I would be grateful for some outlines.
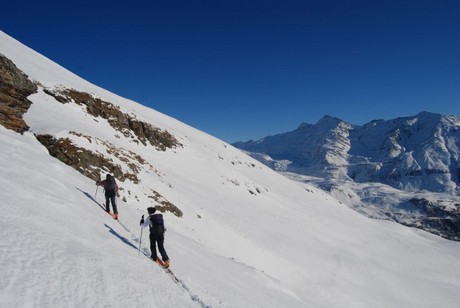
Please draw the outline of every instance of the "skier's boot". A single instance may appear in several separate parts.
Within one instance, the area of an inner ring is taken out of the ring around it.
[[[170,264],[170,260],[166,260],[165,262],[164,260],[164,266],[165,268],[169,268]]]
[[[118,220],[118,213],[114,213],[113,217],[114,217],[115,220]]]
[[[156,263],[163,267],[165,267],[165,264],[158,256],[155,261],[156,261]]]

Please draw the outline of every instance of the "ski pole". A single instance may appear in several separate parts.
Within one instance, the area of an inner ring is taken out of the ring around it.
[[[144,221],[144,215],[142,215],[141,222],[141,231],[139,243],[139,247],[138,254],[140,254],[142,239],[143,227],[142,225]]]
[[[99,186],[97,186],[96,192],[94,198],[95,201],[97,196]]]
[[[142,238],[143,228],[141,225],[141,233],[140,237],[139,246],[138,254],[140,254],[141,246],[142,242]]]

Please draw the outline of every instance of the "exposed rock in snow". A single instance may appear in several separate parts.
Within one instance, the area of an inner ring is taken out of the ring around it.
[[[28,130],[28,127],[22,117],[25,112],[29,109],[31,103],[27,98],[29,95],[36,92],[37,86],[29,80],[28,76],[18,69],[14,63],[4,55],[0,54],[0,123],[7,128],[22,133]]]

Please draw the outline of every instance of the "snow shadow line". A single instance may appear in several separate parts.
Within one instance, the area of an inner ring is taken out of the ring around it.
[[[108,228],[110,233],[114,235],[118,238],[124,243],[129,246],[137,250],[138,248],[132,244],[129,240],[119,234],[112,228],[106,224],[103,225],[107,228]],[[77,187],[76,188],[76,189],[83,193],[83,194],[94,202],[105,212],[105,209],[103,205],[96,201],[94,197],[87,192],[84,191]]]
[[[138,248],[132,244],[129,240],[119,234],[112,228],[106,224],[103,225],[110,230],[109,231],[109,232],[118,238],[124,243],[132,248],[136,249],[137,250]]]
[[[87,192],[84,191],[77,187],[75,188],[80,191],[82,193],[87,197],[97,204],[105,213],[105,207],[94,199],[96,198],[94,197]]]

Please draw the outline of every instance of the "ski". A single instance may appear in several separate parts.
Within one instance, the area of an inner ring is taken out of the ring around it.
[[[117,214],[116,218],[114,214],[110,212],[105,212],[109,215],[115,220],[120,221],[118,220],[118,216]]]
[[[171,269],[164,266],[164,262],[160,259],[156,259],[158,260],[156,261],[150,258],[146,255],[144,256],[148,257],[151,260],[166,272],[171,279],[177,284],[181,285],[182,283],[182,281],[176,277],[176,276],[171,270]]]

